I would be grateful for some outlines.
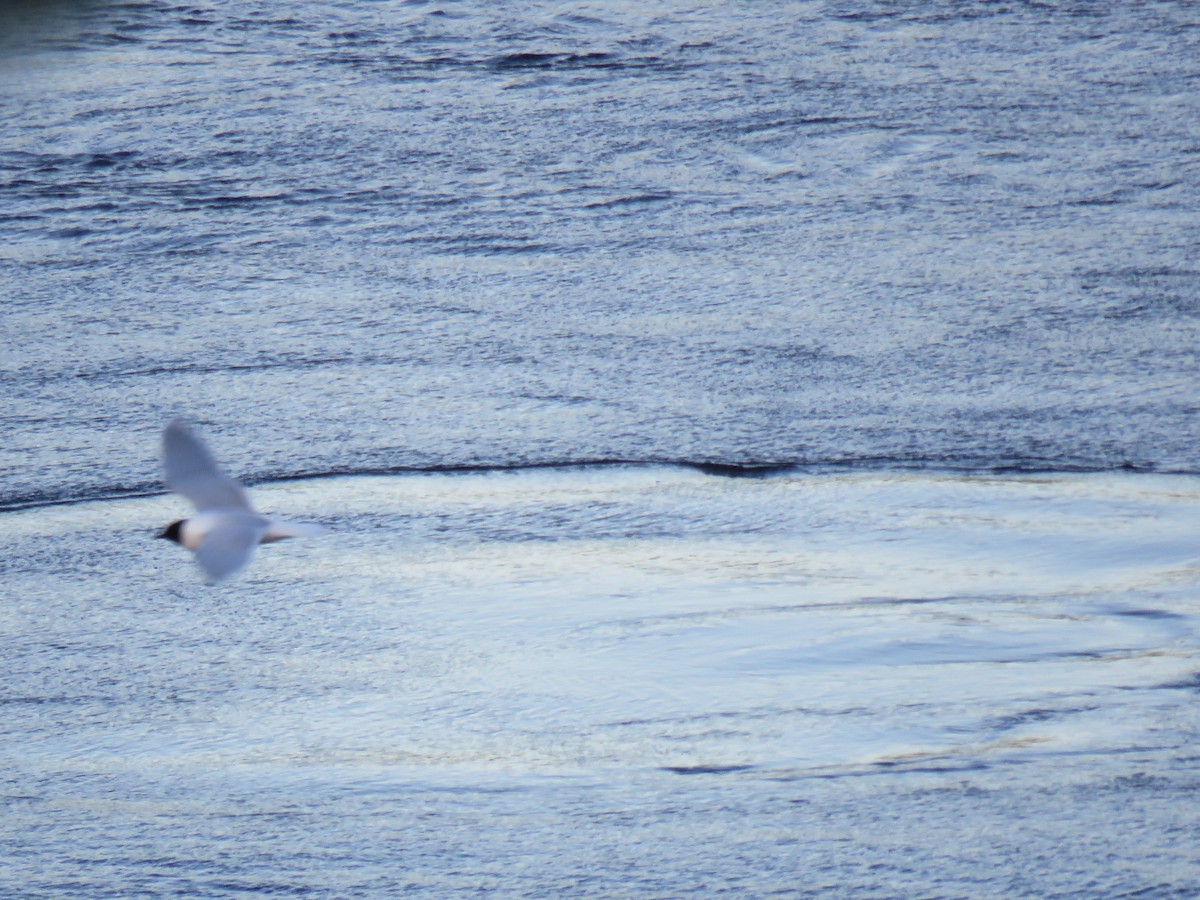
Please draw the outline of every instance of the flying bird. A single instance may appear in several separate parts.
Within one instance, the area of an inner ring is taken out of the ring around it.
[[[204,442],[182,421],[176,420],[169,423],[163,431],[163,451],[167,487],[191,500],[197,511],[192,517],[171,522],[157,537],[171,540],[192,551],[210,583],[220,581],[246,566],[260,543],[268,543],[288,538],[314,536],[324,531],[320,525],[273,520],[254,511],[244,488],[235,480],[222,472]]]

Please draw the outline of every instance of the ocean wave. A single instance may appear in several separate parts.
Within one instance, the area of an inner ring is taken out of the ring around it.
[[[1149,466],[1093,460],[930,458],[876,457],[786,461],[753,460],[734,461],[679,459],[628,459],[599,457],[544,461],[331,467],[261,475],[244,480],[248,487],[298,481],[359,477],[488,474],[573,470],[622,469],[690,469],[712,477],[732,479],[759,479],[802,474],[819,475],[860,472],[924,473],[967,476],[1081,475],[1119,472],[1188,476],[1200,475],[1200,470]],[[159,483],[147,482],[123,485],[108,485],[62,493],[46,490],[0,494],[0,513],[73,504],[156,497],[170,493]]]

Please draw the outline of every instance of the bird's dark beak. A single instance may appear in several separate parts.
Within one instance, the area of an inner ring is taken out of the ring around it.
[[[155,535],[155,539],[165,539],[170,538],[166,530],[165,530]]]
[[[178,520],[170,524],[160,533],[156,535],[156,538],[167,539],[177,543],[181,543],[181,530],[184,520]]]

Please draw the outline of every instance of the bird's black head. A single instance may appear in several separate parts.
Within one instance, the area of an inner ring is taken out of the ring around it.
[[[170,540],[178,544],[181,544],[181,530],[184,520],[178,520],[173,522],[169,525],[160,533],[156,537]]]

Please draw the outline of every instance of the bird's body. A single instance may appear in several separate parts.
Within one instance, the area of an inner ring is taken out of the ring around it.
[[[185,520],[181,520],[178,543],[192,551],[198,551],[206,538],[215,531],[219,533],[221,529],[233,527],[249,529],[259,534],[258,543],[270,543],[288,538],[314,536],[322,530],[320,526],[304,523],[291,523],[272,520],[256,513],[236,510],[215,510],[199,513]]]
[[[257,545],[294,537],[314,536],[324,530],[317,524],[280,522],[262,515],[254,510],[244,489],[238,482],[223,473],[202,441],[181,421],[173,421],[163,431],[163,446],[166,480],[169,487],[192,501],[198,511],[192,517],[173,522],[158,536],[173,541],[194,552],[198,563],[211,581],[219,581],[249,564]]]

